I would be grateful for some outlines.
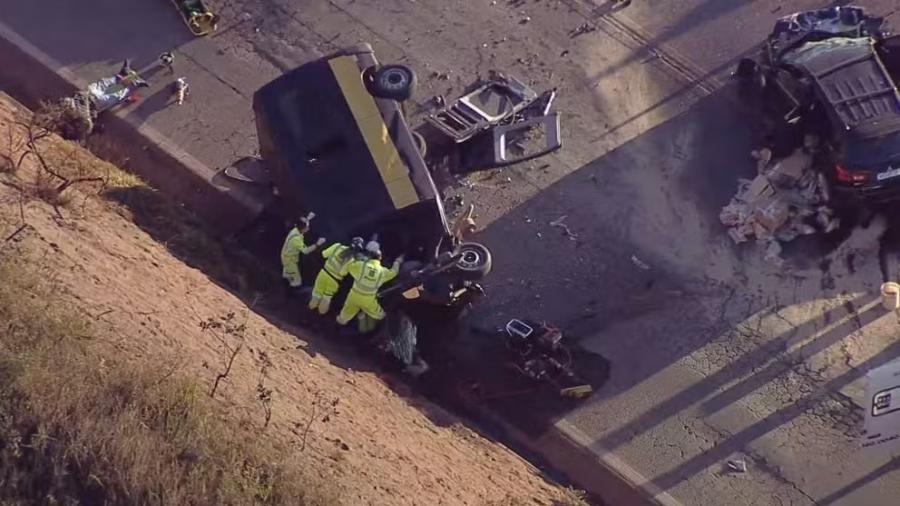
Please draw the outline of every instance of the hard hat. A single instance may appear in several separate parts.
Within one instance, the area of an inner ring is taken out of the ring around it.
[[[381,255],[380,246],[378,242],[373,240],[367,243],[364,249],[369,253],[377,256]]]
[[[354,237],[351,241],[351,248],[355,250],[362,251],[364,248],[364,240],[360,237]]]

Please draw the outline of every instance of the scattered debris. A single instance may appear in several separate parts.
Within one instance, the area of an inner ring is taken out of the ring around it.
[[[577,27],[577,28],[571,31],[569,35],[573,38],[587,33],[593,32],[597,30],[597,28],[589,23],[585,22]]]
[[[747,465],[745,460],[739,459],[734,459],[732,460],[728,460],[726,463],[727,466],[731,471],[739,473],[747,473]]]
[[[186,96],[189,92],[189,87],[186,78],[182,77],[175,80],[174,85],[174,93],[176,100],[177,105],[182,105]]]
[[[549,225],[555,227],[561,228],[566,236],[573,241],[577,241],[578,235],[572,232],[568,226],[564,222],[568,215],[563,215],[555,220],[550,222]]]
[[[450,102],[433,100],[437,106],[428,111],[426,121],[457,144],[467,143],[461,151],[461,165],[472,167],[498,167],[541,157],[562,147],[559,112],[550,112],[559,91],[555,88],[539,94],[521,80],[492,70],[487,79],[479,83],[468,93]],[[530,64],[535,55],[526,60],[519,58],[520,63]]]
[[[508,367],[528,379],[545,383],[553,387],[562,398],[583,398],[591,395],[595,389],[590,382],[578,375],[573,368],[573,354],[565,343],[562,330],[550,323],[521,319],[512,319],[503,327],[495,330],[493,334],[499,337],[505,344],[504,348],[508,350],[506,361]],[[504,395],[494,395],[493,398],[500,398]],[[535,298],[540,299],[539,294],[535,294]]]
[[[170,51],[166,51],[160,54],[159,59],[160,65],[165,68],[170,75],[174,73],[174,53]]]
[[[784,262],[781,256],[782,248],[781,244],[776,240],[770,240],[765,251],[764,260],[771,263],[778,267],[782,267]]]
[[[519,22],[519,24],[526,24],[530,22],[531,21],[531,17],[529,16],[524,16]]]
[[[633,264],[639,268],[643,270],[648,270],[651,268],[648,264],[644,262],[635,255],[632,255],[630,259]]]
[[[839,228],[839,221],[827,204],[829,197],[824,179],[821,174],[813,168],[813,156],[818,145],[817,139],[808,136],[803,148],[797,150],[785,159],[773,160],[771,149],[765,148],[751,152],[751,157],[757,161],[758,175],[752,180],[741,179],[735,197],[720,211],[720,221],[729,227],[728,234],[735,243],[745,242],[751,236],[766,247],[765,259],[779,266],[783,263],[780,257],[781,247],[779,242],[788,242],[802,235],[809,235],[817,232],[830,233]]]

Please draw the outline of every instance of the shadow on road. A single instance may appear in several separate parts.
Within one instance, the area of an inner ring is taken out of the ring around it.
[[[762,260],[762,252],[753,244],[734,245],[719,222],[718,213],[734,194],[738,177],[752,177],[757,173],[748,152],[764,144],[759,111],[740,105],[736,88],[728,86],[701,100],[687,112],[646,132],[613,151],[571,173],[490,225],[478,239],[492,247],[495,267],[486,289],[506,293],[504,300],[488,300],[476,315],[481,323],[499,323],[510,317],[546,319],[566,329],[568,336],[608,360],[611,377],[585,407],[572,415],[582,428],[599,426],[611,431],[596,439],[596,446],[613,452],[635,437],[677,417],[696,404],[705,413],[716,413],[783,376],[805,358],[823,352],[883,315],[879,307],[872,308],[871,279],[853,276],[860,262],[875,259],[844,245],[851,231],[795,241],[785,254],[791,268],[782,272]],[[736,333],[738,324],[753,314],[775,316],[784,306],[861,293],[843,306],[818,314],[780,335],[743,337]],[[731,358],[717,363],[723,366],[684,389],[671,388],[653,379],[716,340],[731,344]],[[652,481],[665,491],[727,455],[717,446],[714,458],[702,455]],[[785,417],[797,417],[805,408],[786,409],[725,443],[730,452],[778,426]],[[861,376],[870,366],[889,361],[896,346],[886,349],[872,361],[826,384],[805,405]],[[618,399],[623,407],[630,398],[640,407],[625,421],[610,414],[610,401]],[[634,398],[636,391],[651,393],[657,402]],[[564,216],[570,231],[550,225]],[[725,391],[721,387],[738,381]]]
[[[174,105],[173,90],[170,86],[165,86],[149,96],[142,96],[137,105],[132,108],[128,115],[139,119],[141,123],[146,122],[153,114],[162,110],[173,104]]]
[[[490,225],[478,239],[492,247],[495,268],[486,284],[489,292],[502,289],[506,297],[501,301],[489,299],[478,317],[495,323],[512,316],[551,320],[577,338],[589,339],[610,325],[685,304],[685,300],[722,291],[722,282],[741,269],[741,252],[731,245],[718,221],[718,212],[735,192],[737,178],[749,176],[756,170],[747,155],[762,137],[753,131],[753,112],[734,108],[734,90],[724,89],[698,102],[690,111],[648,131],[619,148],[573,172]],[[679,340],[676,347],[657,336],[623,336],[622,346],[651,350],[635,361],[639,374],[630,378],[639,382],[704,344],[710,336],[696,333]],[[549,223],[564,216],[575,238]],[[721,277],[709,280],[710,263],[720,262]]]
[[[884,314],[877,306],[859,315],[859,319],[848,319],[807,343],[784,355],[792,341],[805,338],[848,311],[843,305],[799,325],[734,360],[724,367],[654,406],[649,410],[596,441],[597,445],[612,451],[631,440],[634,434],[648,431],[703,399],[700,409],[708,415],[738,401],[765,384],[790,371],[796,359],[820,352]],[[847,304],[857,307],[865,307],[871,300],[871,296],[861,296]],[[723,384],[727,384],[737,378],[745,378],[721,393],[712,396]]]
[[[817,506],[830,506],[837,504],[858,490],[863,488],[867,485],[881,479],[899,469],[900,469],[900,458],[895,458],[862,477],[848,484],[840,489],[817,501]]]
[[[859,367],[852,369],[824,384],[816,391],[802,398],[789,406],[779,409],[761,420],[742,430],[707,451],[689,459],[672,469],[653,478],[643,487],[647,490],[669,490],[688,478],[712,466],[725,461],[732,454],[743,451],[752,442],[764,436],[778,427],[790,422],[827,399],[829,394],[838,390],[865,375],[867,371],[885,364],[895,359],[900,353],[900,342],[894,342],[876,355],[862,363]]]

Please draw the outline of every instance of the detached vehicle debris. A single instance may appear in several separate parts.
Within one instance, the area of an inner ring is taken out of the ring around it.
[[[445,105],[439,97],[439,107],[426,115],[426,121],[457,144],[468,143],[475,145],[471,150],[484,151],[490,154],[474,164],[492,166],[503,166],[543,156],[562,147],[559,113],[550,111],[557,92],[555,88],[540,95],[520,80],[497,72],[492,72],[487,80],[476,85],[475,89]],[[487,149],[478,150],[478,144],[486,145]]]
[[[522,375],[532,380],[546,382],[554,386],[562,397],[583,398],[593,393],[593,387],[582,378],[578,377],[572,368],[572,353],[563,342],[563,332],[558,328],[545,322],[511,319],[499,333],[505,341],[505,346],[513,358],[509,365]]]
[[[402,254],[406,259],[397,278],[383,287],[384,308],[404,311],[404,301],[415,299],[446,310],[452,317],[481,292],[476,282],[491,270],[491,252],[481,244],[464,242],[451,231],[440,197],[420,151],[420,146],[406,123],[399,101],[411,96],[417,78],[410,68],[400,65],[379,65],[369,44],[363,44],[302,65],[258,89],[253,98],[261,158],[244,158],[223,172],[231,178],[272,187],[270,212],[285,219],[316,212],[315,232],[329,240],[349,244],[352,237],[378,237],[386,263]]]
[[[591,395],[595,391],[590,382],[576,373],[573,368],[573,354],[564,341],[563,331],[550,323],[513,318],[502,327],[491,332],[481,331],[481,333],[502,340],[505,351],[504,366],[530,382],[551,386],[561,398],[582,399]],[[521,395],[524,391],[515,391],[507,393],[486,392],[480,383],[463,385],[462,395],[470,402],[477,402],[509,396]]]
[[[812,134],[820,139],[820,145],[812,165],[825,176],[825,194],[834,206],[844,203],[868,205],[900,198],[900,97],[896,83],[900,75],[900,37],[888,37],[880,29],[883,19],[868,16],[861,7],[834,7],[798,13],[778,19],[758,58],[741,60],[736,73],[757,91],[772,119],[775,158],[783,157],[800,147],[803,137]]]

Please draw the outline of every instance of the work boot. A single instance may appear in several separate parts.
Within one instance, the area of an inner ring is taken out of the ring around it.
[[[419,377],[430,369],[430,368],[426,362],[419,357],[414,363],[407,366],[404,370],[404,372],[415,378]]]

